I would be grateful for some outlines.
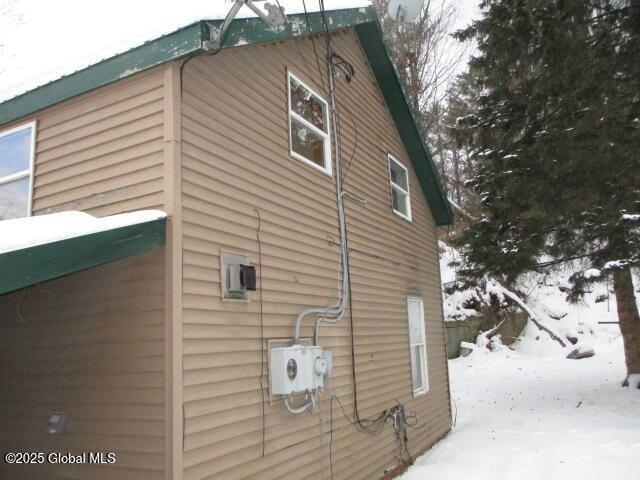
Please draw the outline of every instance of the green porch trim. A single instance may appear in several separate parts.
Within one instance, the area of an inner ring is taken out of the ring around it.
[[[431,155],[423,139],[411,106],[408,101],[403,85],[386,49],[379,23],[375,21],[355,26],[355,28],[368,60],[397,128],[420,182],[423,192],[432,211],[436,225],[449,225],[453,223],[453,213],[451,207],[444,194],[437,170]]]
[[[166,218],[85,235],[0,254],[0,295],[23,288],[138,254],[151,249],[165,245]]]

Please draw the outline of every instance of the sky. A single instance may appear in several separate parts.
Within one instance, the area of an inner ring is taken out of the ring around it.
[[[184,0],[178,1],[154,0],[0,0],[0,102],[66,74],[70,73],[197,20],[205,18],[223,18],[234,2],[227,0]],[[458,0],[460,14],[459,25],[464,25],[475,13],[476,0]],[[325,8],[330,9],[362,6],[368,4],[368,0],[325,0]],[[302,0],[279,0],[286,13],[296,13],[302,11]],[[318,9],[318,0],[305,0],[309,11]],[[240,16],[252,16],[251,12],[244,6]]]

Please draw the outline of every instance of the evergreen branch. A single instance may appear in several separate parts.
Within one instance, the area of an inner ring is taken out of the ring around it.
[[[586,258],[590,258],[605,250],[599,250],[594,252],[590,252],[585,254],[559,258],[546,262],[541,262],[534,265],[534,267],[537,271],[541,271],[545,269],[563,264],[571,261],[578,260]]]

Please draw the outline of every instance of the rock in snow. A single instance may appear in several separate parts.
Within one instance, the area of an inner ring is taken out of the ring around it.
[[[472,343],[466,342],[462,341],[464,342],[460,342],[460,354],[462,357],[466,357],[470,355],[476,348],[476,345]]]
[[[595,353],[592,346],[587,345],[579,345],[569,353],[566,358],[571,359],[580,359],[587,358],[591,357],[595,355]]]

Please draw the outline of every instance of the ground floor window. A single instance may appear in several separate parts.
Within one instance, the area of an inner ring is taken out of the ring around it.
[[[412,384],[413,391],[415,395],[427,392],[429,388],[428,381],[428,371],[426,342],[423,299],[416,297],[407,297],[407,303],[408,321],[411,358]]]

